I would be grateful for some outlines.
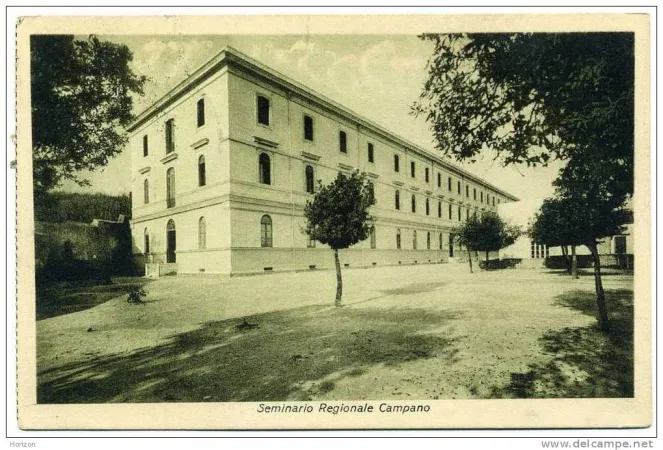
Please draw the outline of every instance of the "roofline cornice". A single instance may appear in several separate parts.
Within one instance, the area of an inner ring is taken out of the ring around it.
[[[285,90],[289,97],[295,95],[314,104],[318,107],[343,117],[359,126],[364,128],[388,141],[428,158],[455,174],[491,189],[512,201],[519,201],[518,198],[465,170],[454,165],[428,150],[392,133],[385,128],[363,117],[331,99],[276,71],[231,47],[225,48],[149,107],[141,112],[127,127],[127,132],[133,132],[141,125],[223,68],[227,66],[238,68]]]

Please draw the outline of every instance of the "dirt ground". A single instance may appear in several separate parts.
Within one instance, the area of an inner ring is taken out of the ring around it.
[[[470,274],[466,265],[449,264],[344,270],[344,308],[334,308],[335,278],[334,271],[276,274],[228,279],[207,275],[165,277],[147,285],[146,305],[128,305],[125,295],[86,310],[37,321],[38,402],[42,403],[275,401],[290,400],[432,399],[550,397],[627,397],[633,395],[632,304],[633,276],[615,274],[604,277],[613,328],[607,336],[595,329],[593,279],[589,271],[577,281],[560,272],[529,269],[508,269]]]

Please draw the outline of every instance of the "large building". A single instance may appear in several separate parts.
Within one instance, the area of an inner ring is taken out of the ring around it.
[[[333,252],[305,235],[303,209],[315,190],[318,179],[327,184],[340,172],[364,171],[373,184],[376,203],[370,210],[376,222],[369,239],[341,252],[342,263],[349,267],[447,262],[457,254],[450,231],[472,213],[497,209],[498,205],[517,198],[379,126],[344,107],[231,48],[225,49],[146,110],[129,127],[132,164],[132,230],[135,262],[141,266],[148,262],[148,273],[209,273],[234,274],[333,267]]]

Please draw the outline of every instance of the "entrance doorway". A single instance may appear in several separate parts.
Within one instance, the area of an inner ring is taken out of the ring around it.
[[[176,263],[176,232],[174,220],[170,219],[167,224],[167,263]]]

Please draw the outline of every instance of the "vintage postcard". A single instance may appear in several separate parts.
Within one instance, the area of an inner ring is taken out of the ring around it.
[[[652,322],[651,309],[649,16],[645,14],[505,15],[57,17],[24,17],[17,22],[18,320],[18,418],[21,429],[423,429],[648,427],[652,419]]]

